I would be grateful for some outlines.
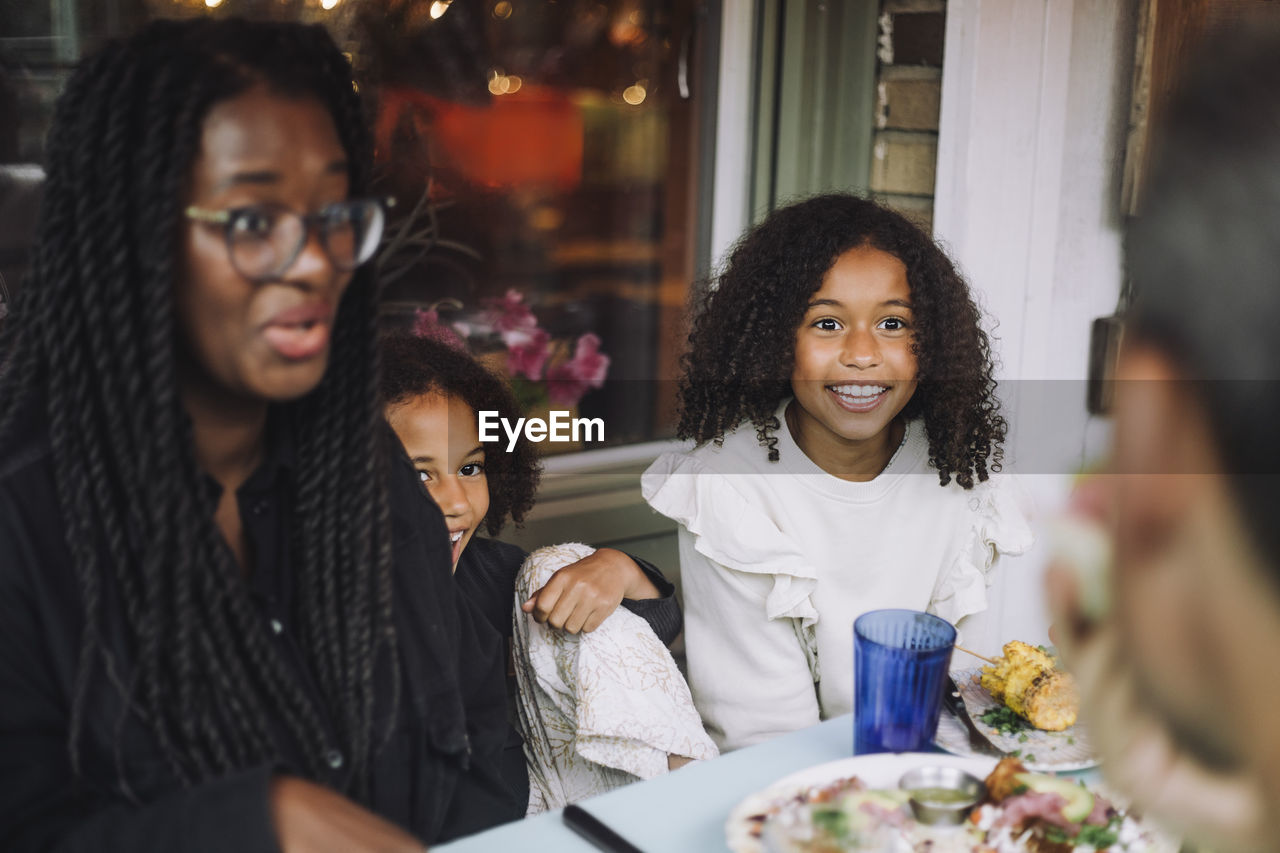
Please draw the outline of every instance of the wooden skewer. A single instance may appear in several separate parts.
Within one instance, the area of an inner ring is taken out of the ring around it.
[[[983,660],[992,665],[999,665],[999,661],[982,655],[958,645],[954,645],[955,649]]]

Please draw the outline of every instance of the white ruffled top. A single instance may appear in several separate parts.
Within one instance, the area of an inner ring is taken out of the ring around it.
[[[967,491],[954,482],[941,487],[936,469],[930,467],[923,422],[909,422],[902,444],[884,471],[870,482],[850,482],[829,475],[803,453],[784,424],[785,400],[778,409],[778,462],[770,462],[750,422],[727,434],[721,447],[712,442],[688,452],[665,452],[642,476],[642,493],[652,508],[678,522],[689,681],[696,706],[720,749],[734,749],[852,711],[852,621],[863,612],[883,608],[926,610],[953,622],[985,610],[998,554],[1023,554],[1033,542],[1014,481],[997,475]]]

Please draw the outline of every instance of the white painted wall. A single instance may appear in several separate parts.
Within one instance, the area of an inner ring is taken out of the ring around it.
[[[1128,113],[1136,19],[1135,0],[950,0],[948,6],[934,225],[935,233],[961,266],[991,318],[1003,398],[1012,430],[1006,469],[1018,473],[1035,507],[1039,543],[1031,554],[1008,562],[994,603],[988,636],[973,640],[990,652],[1012,637],[1042,642],[1048,633],[1041,583],[1046,559],[1042,521],[1063,502],[1073,473],[1105,447],[1106,424],[1087,417],[1084,403],[1090,322],[1114,311],[1122,280],[1119,186]]]
[[[752,110],[755,80],[754,32],[755,0],[724,0],[721,21],[714,164],[710,257],[713,271],[720,267],[732,246],[750,223],[749,202],[751,183],[751,146],[753,137]]]

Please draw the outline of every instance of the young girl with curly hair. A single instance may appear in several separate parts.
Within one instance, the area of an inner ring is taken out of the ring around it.
[[[955,622],[985,611],[997,555],[1022,553],[1032,538],[1008,483],[997,478],[1007,423],[998,413],[989,344],[965,281],[934,242],[898,213],[856,196],[831,193],[776,210],[741,240],[700,307],[685,356],[679,436],[696,442],[695,450],[663,454],[643,476],[643,495],[655,509],[678,522],[689,678],[697,706],[721,750],[745,746],[852,710],[852,620],[861,613],[882,607],[927,610]]]
[[[452,541],[455,579],[460,590],[513,645],[516,710],[524,745],[511,743],[503,768],[513,790],[529,790],[529,814],[548,810],[718,753],[704,732],[686,686],[666,648],[681,631],[681,615],[672,584],[653,566],[614,549],[571,544],[539,549],[532,555],[514,545],[474,534],[481,528],[496,536],[509,518],[519,524],[533,506],[541,467],[531,442],[522,434],[508,451],[505,436],[496,442],[480,440],[477,413],[484,411],[513,423],[521,412],[509,386],[466,353],[432,338],[397,335],[384,339],[381,390],[387,419],[401,440],[427,492],[442,511]]]

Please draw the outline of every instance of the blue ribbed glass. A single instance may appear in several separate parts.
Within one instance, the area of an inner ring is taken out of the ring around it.
[[[855,695],[854,722],[854,754],[929,750],[937,728],[949,664],[957,633],[950,623],[936,616],[912,610],[877,610],[860,615],[854,622],[854,673]]]

